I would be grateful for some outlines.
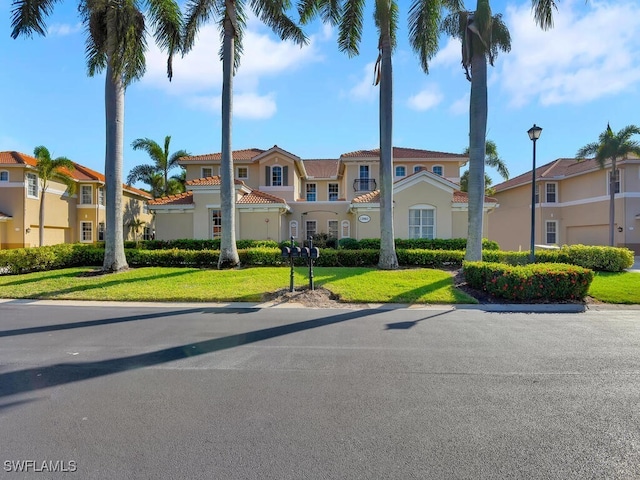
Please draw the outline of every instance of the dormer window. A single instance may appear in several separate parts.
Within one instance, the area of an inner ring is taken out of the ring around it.
[[[274,166],[271,170],[271,185],[274,186],[282,186],[282,167],[278,166]]]

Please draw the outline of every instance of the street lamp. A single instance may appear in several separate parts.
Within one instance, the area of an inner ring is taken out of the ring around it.
[[[536,142],[540,137],[542,130],[543,129],[535,124],[528,130],[528,134],[533,143],[533,159],[532,176],[531,209],[531,228],[530,251],[530,255],[529,259],[531,264],[535,262],[535,216],[536,172]]]

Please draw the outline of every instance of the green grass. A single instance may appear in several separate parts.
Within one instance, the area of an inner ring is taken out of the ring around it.
[[[591,285],[589,290],[588,295],[602,302],[616,304],[640,304],[640,273],[634,272],[611,273],[605,272],[597,272]]]
[[[91,276],[92,268],[75,268],[10,276],[0,276],[0,298],[59,299],[128,301],[257,302],[262,300],[265,294],[289,287],[290,270],[286,268],[268,267],[221,271],[189,268],[166,268],[154,267],[133,269],[116,274]],[[314,271],[315,286],[324,287],[338,295],[342,301],[364,303],[477,303],[477,301],[454,287],[451,274],[439,270],[427,269],[411,269],[392,271],[382,271],[371,268],[330,268],[316,267]],[[294,281],[297,289],[308,285],[307,268],[296,268]]]

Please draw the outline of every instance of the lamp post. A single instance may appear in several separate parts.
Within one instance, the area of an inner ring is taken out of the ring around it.
[[[530,250],[530,254],[529,258],[531,264],[535,262],[535,214],[536,174],[536,142],[540,137],[542,130],[543,129],[535,124],[528,130],[528,134],[533,143],[533,157],[531,203],[531,229]]]

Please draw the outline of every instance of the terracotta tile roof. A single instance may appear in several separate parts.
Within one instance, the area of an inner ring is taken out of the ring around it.
[[[186,186],[219,186],[221,183],[220,176],[214,176],[210,177],[207,177],[190,180],[185,183]],[[234,179],[234,185],[244,185],[244,183],[240,180]]]
[[[286,204],[286,200],[282,198],[257,190],[253,190],[252,192],[246,195],[239,199],[237,203],[240,204]]]
[[[186,192],[182,193],[159,198],[153,199],[148,202],[149,206],[158,205],[187,205],[193,203],[193,192]]]
[[[468,203],[468,195],[466,192],[458,191],[454,191],[453,198],[453,203]],[[484,201],[486,203],[498,203],[497,199],[494,198],[489,196],[485,196]]]
[[[468,155],[417,149],[397,147],[393,147],[393,155],[394,159],[408,159],[412,158],[421,159],[436,159],[447,158],[468,159]],[[361,150],[345,153],[341,155],[341,158],[364,158],[379,157],[379,149],[374,149],[370,150]]]
[[[339,160],[335,159],[310,159],[312,160],[304,159],[303,163],[308,176],[316,178],[334,178],[338,176]]]
[[[352,203],[379,203],[380,199],[380,190],[376,190],[353,198]]]
[[[599,169],[600,168],[595,159],[588,159],[581,161],[570,158],[560,158],[536,168],[536,180],[553,179],[564,178]],[[521,185],[531,183],[532,172],[530,171],[494,186],[496,192],[502,191],[511,188]]]
[[[264,152],[265,150],[253,148],[249,149],[237,150],[232,152],[232,156],[234,160],[250,160],[256,156]],[[219,152],[217,153],[205,154],[192,156],[182,157],[179,161],[200,162],[217,161],[221,161],[221,153]]]
[[[62,171],[78,182],[96,181],[102,183],[106,182],[105,176],[98,172],[80,164],[73,162],[75,168],[71,171],[62,168]],[[13,151],[9,152],[0,152],[0,164],[26,164],[34,167],[37,165],[37,161],[34,157]],[[123,184],[123,189],[146,198],[151,198],[150,194],[137,188]]]
[[[24,164],[32,166],[36,166],[37,160],[33,157],[19,152],[13,151],[4,151],[0,153],[0,164],[18,164],[16,165]]]
[[[0,211],[0,220],[10,219],[13,217]]]

